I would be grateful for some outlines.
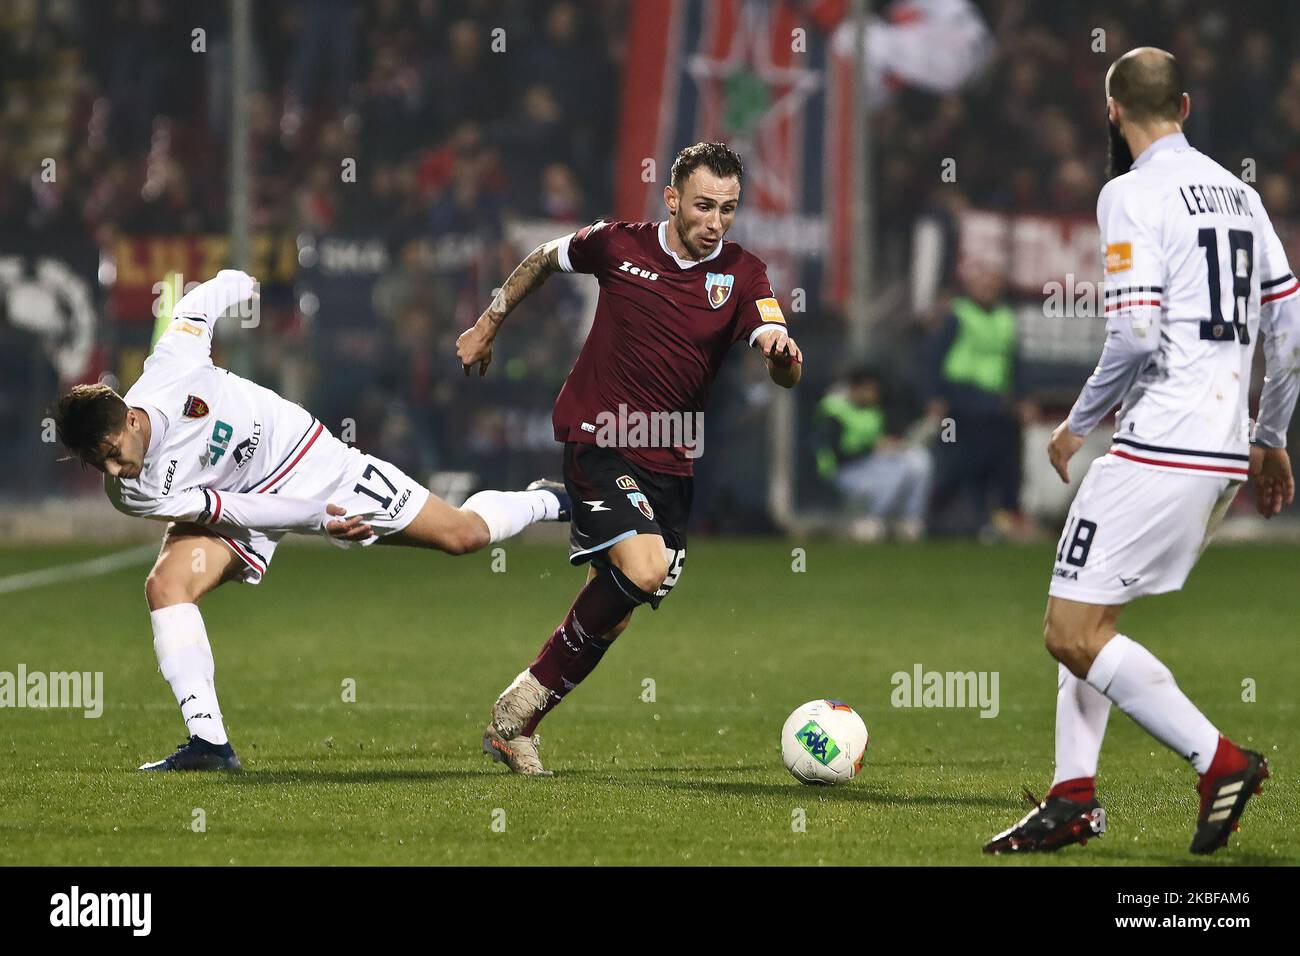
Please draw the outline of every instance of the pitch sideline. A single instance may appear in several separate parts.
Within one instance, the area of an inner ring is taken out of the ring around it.
[[[151,559],[157,555],[158,544],[139,546],[77,563],[62,565],[0,578],[0,595],[107,574]]]

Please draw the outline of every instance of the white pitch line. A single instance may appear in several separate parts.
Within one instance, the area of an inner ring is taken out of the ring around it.
[[[85,561],[0,578],[0,594],[4,594],[106,574],[143,562],[156,556],[159,548],[155,543],[128,549]]]

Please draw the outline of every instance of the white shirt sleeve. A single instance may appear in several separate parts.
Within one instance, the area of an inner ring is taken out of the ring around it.
[[[1121,179],[1116,179],[1103,188],[1098,200],[1098,221],[1105,269],[1104,310],[1108,334],[1116,334],[1136,342],[1159,342],[1165,290],[1165,258],[1161,240],[1160,208],[1142,202],[1142,196]]]
[[[1100,362],[1086,383],[1069,415],[1069,430],[1078,435],[1087,435],[1123,398],[1159,345],[1164,291],[1164,259],[1159,240],[1159,224],[1152,221],[1154,210],[1144,210],[1120,179],[1104,186],[1098,201],[1098,219],[1106,279],[1103,301],[1107,335]]]
[[[156,345],[145,366],[156,360],[186,365],[207,364],[211,361],[212,340],[216,324],[221,315],[233,306],[253,298],[256,292],[256,282],[250,275],[237,270],[222,270],[214,278],[202,283],[183,296],[172,309],[172,321]]]
[[[313,533],[322,532],[326,521],[337,519],[326,515],[326,502],[280,495],[230,492],[206,488],[192,488],[164,498],[157,498],[135,493],[110,476],[105,479],[105,491],[117,510],[130,516],[238,528],[250,528],[267,533],[288,532]]]
[[[1286,435],[1300,392],[1300,283],[1291,272],[1284,249],[1261,203],[1256,202],[1257,214],[1263,223],[1259,272],[1261,281],[1260,322],[1259,326],[1265,362],[1265,377],[1253,439],[1257,444],[1277,448],[1286,448]]]

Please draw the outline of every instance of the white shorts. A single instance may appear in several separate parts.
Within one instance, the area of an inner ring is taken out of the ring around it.
[[[1099,605],[1125,604],[1131,599],[1180,589],[1216,529],[1243,482],[1227,478],[1171,473],[1110,455],[1104,455],[1093,461],[1074,499],[1057,550],[1049,594],[1064,599]]]
[[[430,494],[428,489],[391,464],[346,445],[324,429],[290,473],[276,482],[273,492],[295,497],[317,499],[343,507],[348,515],[374,512],[367,520],[379,537],[403,530],[422,509]],[[278,543],[288,532],[270,534],[250,529],[229,529],[216,534],[245,564],[238,579],[251,584],[258,584],[269,566]]]

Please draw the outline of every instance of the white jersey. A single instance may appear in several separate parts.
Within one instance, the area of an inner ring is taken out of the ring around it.
[[[1253,352],[1262,330],[1271,335],[1270,323],[1281,303],[1300,294],[1300,284],[1291,273],[1284,251],[1255,190],[1196,149],[1180,133],[1163,137],[1144,150],[1130,171],[1106,184],[1099,197],[1097,213],[1105,264],[1105,312],[1108,334],[1147,344],[1152,353],[1124,396],[1111,453],[1147,466],[1181,473],[1245,479],[1247,472],[1250,425],[1248,406]]]
[[[254,281],[244,273],[225,269],[214,279],[195,288],[176,304],[172,322],[143,366],[143,374],[124,396],[127,406],[145,408],[151,421],[151,436],[140,476],[126,480],[106,476],[105,489],[116,509],[134,516],[261,528],[265,530],[318,530],[326,502],[251,496],[276,493],[302,457],[328,432],[308,411],[265,388],[213,365],[211,358],[213,329],[222,312],[254,295]]]

